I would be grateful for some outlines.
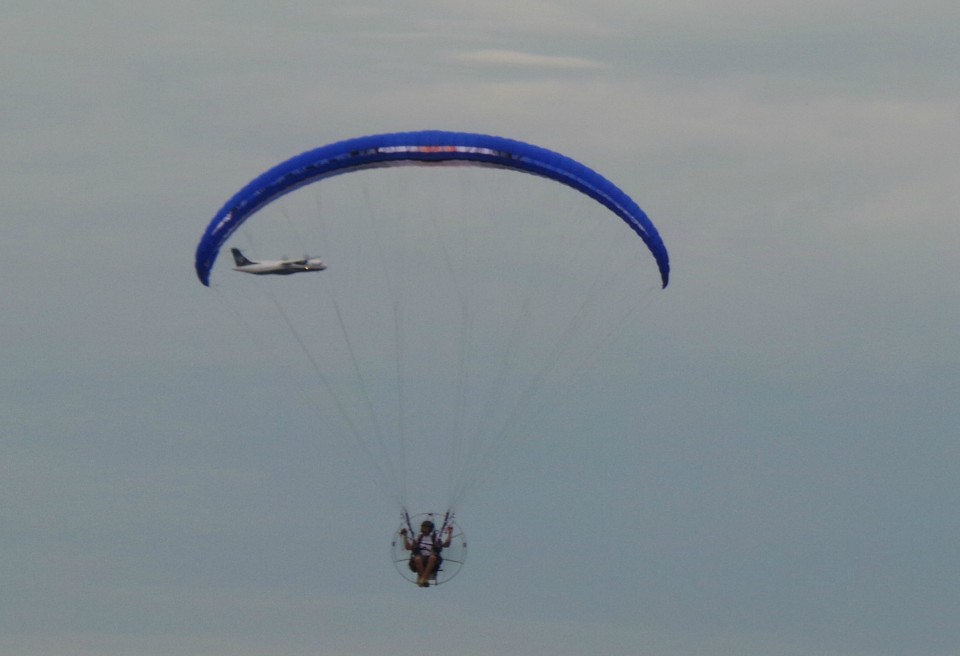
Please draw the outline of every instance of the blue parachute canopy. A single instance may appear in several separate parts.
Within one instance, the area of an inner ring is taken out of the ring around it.
[[[639,235],[655,258],[664,288],[669,282],[669,256],[656,228],[639,206],[625,193],[597,172],[566,156],[537,146],[506,138],[472,133],[439,131],[417,131],[366,136],[334,143],[305,152],[276,166],[257,177],[234,195],[212,219],[197,248],[195,266],[200,281],[208,286],[210,273],[222,245],[245,220],[265,205],[302,186],[328,177],[364,169],[392,166],[457,163],[510,169],[544,177],[564,184],[600,202],[623,220]]]

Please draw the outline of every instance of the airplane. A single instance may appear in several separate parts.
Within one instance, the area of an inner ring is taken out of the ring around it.
[[[238,248],[230,248],[236,265],[233,270],[259,275],[287,275],[309,271],[323,271],[328,267],[318,258],[286,259],[282,260],[254,262],[245,257]]]

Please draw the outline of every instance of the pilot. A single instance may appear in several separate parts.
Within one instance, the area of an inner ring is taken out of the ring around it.
[[[439,534],[435,531],[435,527],[432,521],[426,520],[421,523],[420,534],[412,540],[405,527],[399,532],[404,538],[404,548],[412,552],[409,565],[411,570],[418,574],[418,586],[423,587],[428,587],[430,578],[437,570],[442,561],[441,550],[450,546],[452,537],[452,525],[445,528],[446,539],[442,541]]]

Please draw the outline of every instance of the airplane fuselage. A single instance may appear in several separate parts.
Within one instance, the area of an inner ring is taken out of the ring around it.
[[[327,267],[320,258],[287,259],[283,260],[254,262],[245,257],[238,249],[231,249],[235,260],[234,270],[259,275],[288,275],[310,271],[324,271]]]
[[[265,261],[234,267],[234,270],[259,275],[289,275],[302,272],[311,271],[324,271],[327,267],[318,259],[312,258],[307,260],[287,261]]]

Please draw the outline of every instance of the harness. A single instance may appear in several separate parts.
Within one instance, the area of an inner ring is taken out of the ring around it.
[[[442,528],[438,531],[435,528],[430,535],[432,546],[431,551],[425,554],[422,545],[423,535],[414,532],[411,523],[410,517],[405,508],[402,511],[402,517],[411,536],[416,535],[414,547],[411,551],[411,559],[416,556],[431,555],[435,555],[438,560],[438,565],[442,561],[441,554],[443,550],[443,541],[440,536],[453,520],[453,513],[452,509],[448,509],[444,515]]]
[[[424,553],[423,542],[423,535],[419,536],[415,541],[412,556],[435,555],[439,558],[443,548],[442,542],[439,538],[438,532],[435,529],[430,536],[432,547],[428,553]]]

